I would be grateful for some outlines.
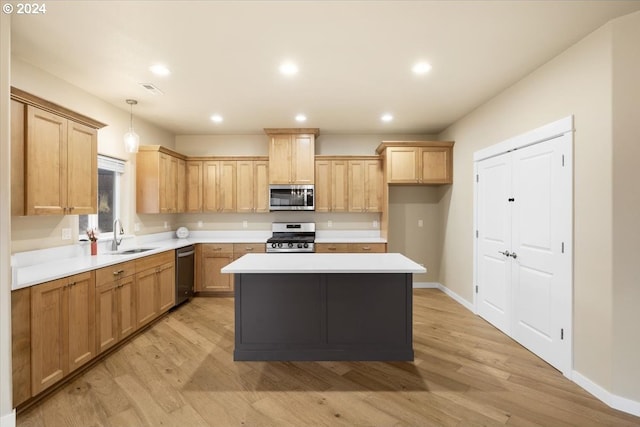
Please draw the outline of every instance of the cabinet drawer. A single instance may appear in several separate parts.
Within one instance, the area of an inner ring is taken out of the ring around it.
[[[350,243],[348,251],[356,253],[386,253],[386,243]]]
[[[266,249],[266,243],[233,243],[233,252],[235,256],[240,256],[247,253],[264,253]]]
[[[319,243],[315,245],[315,249],[316,253],[343,253],[348,252],[348,248],[349,244],[345,243]]]
[[[233,250],[234,244],[230,243],[219,244],[215,243],[202,244],[202,254],[205,256],[214,256],[217,254],[232,254]]]
[[[100,286],[109,283],[111,283],[115,280],[129,276],[134,275],[136,271],[136,261],[129,261],[127,262],[121,263],[106,267],[102,268],[96,270],[96,286]]]
[[[175,251],[171,250],[170,251],[166,251],[159,254],[148,256],[141,258],[135,260],[135,272],[141,272],[150,268],[154,268],[166,263],[174,262],[175,258]]]

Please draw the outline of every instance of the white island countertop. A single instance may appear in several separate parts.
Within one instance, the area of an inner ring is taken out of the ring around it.
[[[248,254],[220,269],[222,273],[351,273],[426,273],[426,269],[400,253],[342,253],[338,254],[330,253],[267,253],[263,254]]]

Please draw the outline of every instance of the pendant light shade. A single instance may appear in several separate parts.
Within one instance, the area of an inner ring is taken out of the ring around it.
[[[134,131],[133,126],[133,120],[132,107],[137,104],[137,101],[132,99],[127,99],[126,101],[130,106],[130,126],[129,131],[125,133],[124,138],[125,150],[130,153],[137,153],[140,139],[138,134]]]

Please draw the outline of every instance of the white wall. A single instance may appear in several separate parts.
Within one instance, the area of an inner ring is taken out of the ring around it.
[[[638,251],[638,208],[637,193],[631,197],[626,193],[629,182],[639,183],[636,160],[638,152],[638,56],[640,15],[636,13],[605,25],[453,125],[438,137],[457,141],[454,148],[454,183],[441,208],[448,213],[442,215],[445,236],[440,281],[468,301],[472,301],[473,211],[473,195],[472,156],[473,152],[571,114],[575,116],[574,165],[574,370],[605,389],[631,399],[640,400],[638,365],[640,340],[637,333],[638,309],[637,255]],[[619,250],[628,249],[634,243],[633,256],[615,261]],[[621,219],[619,233],[614,232],[614,214]],[[625,60],[615,64],[613,54],[617,50]],[[615,94],[626,97],[613,104]],[[613,69],[619,82],[613,84]],[[624,284],[615,282],[619,275]],[[621,124],[619,114],[627,119]],[[635,68],[626,68],[631,61]]]
[[[638,268],[640,257],[640,192],[637,187],[640,181],[640,12],[618,19],[613,26],[613,227],[613,378],[612,388],[619,394],[640,402],[640,333],[637,328],[640,323],[640,276]]]

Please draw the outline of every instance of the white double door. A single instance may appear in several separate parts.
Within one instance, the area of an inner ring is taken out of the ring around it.
[[[571,368],[572,262],[570,248],[572,232],[572,174],[570,165],[566,164],[570,158],[571,138],[566,135],[532,145],[477,162],[476,206],[477,242],[476,303],[478,314],[568,376]]]

